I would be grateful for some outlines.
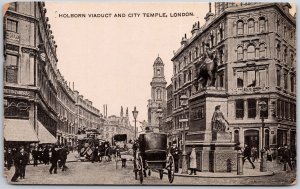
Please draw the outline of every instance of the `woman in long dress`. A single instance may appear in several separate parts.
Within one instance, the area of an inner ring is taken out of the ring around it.
[[[196,153],[195,148],[192,148],[192,151],[190,155],[190,167],[191,171],[190,175],[192,175],[194,173],[195,176],[196,174],[196,170],[197,166],[196,159]]]

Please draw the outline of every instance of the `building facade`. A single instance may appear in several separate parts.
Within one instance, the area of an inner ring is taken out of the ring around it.
[[[167,105],[166,100],[166,85],[167,83],[165,79],[164,72],[164,64],[161,58],[159,57],[158,56],[154,62],[153,67],[154,74],[151,83],[150,82],[151,88],[151,99],[148,100],[148,123],[150,128],[158,128],[160,124],[162,125],[165,121],[165,113]],[[160,114],[156,111],[160,108],[162,110],[161,115],[157,115]]]
[[[289,12],[290,5],[286,3],[215,3],[215,13],[211,13],[211,7],[205,18],[206,21],[202,27],[198,21],[192,26],[191,37],[183,36],[181,46],[177,51],[172,59],[173,63],[173,75],[172,79],[173,89],[173,130],[182,131],[183,124],[186,124],[187,138],[186,144],[197,141],[204,136],[201,129],[211,122],[212,117],[206,117],[212,114],[214,106],[221,105],[221,110],[229,123],[232,141],[241,143],[241,145],[247,144],[260,149],[264,146],[268,146],[274,151],[285,144],[295,148],[296,142],[296,72],[295,49],[296,38],[295,34],[296,28],[296,20]],[[199,63],[204,53],[206,44],[216,53],[218,64],[216,74],[216,81],[211,93],[212,97],[209,102],[202,99],[210,93],[210,88],[202,87],[197,80],[197,70],[195,65]],[[184,112],[180,104],[180,97],[183,93],[189,97],[188,112],[186,113],[189,119],[187,123],[178,121],[183,117]],[[262,112],[259,108],[259,102],[266,102],[268,111]],[[262,116],[264,120],[264,131],[262,131]],[[175,135],[180,141],[182,135]]]
[[[84,99],[78,92],[71,89],[57,68],[58,60],[56,52],[57,46],[49,23],[49,19],[46,15],[47,10],[44,2],[11,2],[4,16],[3,24],[4,28],[4,88],[4,140],[8,143],[26,143],[39,142],[40,144],[57,142],[71,145],[75,145],[78,126],[83,127],[83,126],[100,129],[104,121],[101,117],[99,110],[92,106],[92,102]]]
[[[119,134],[126,134],[127,136],[127,142],[130,140],[134,140],[134,127],[131,126],[129,118],[128,109],[127,107],[126,110],[125,114],[124,116],[123,107],[121,107],[120,116],[113,115],[106,117],[105,118],[105,119],[103,127],[103,135],[102,139],[111,142],[113,142],[113,139],[114,135]]]

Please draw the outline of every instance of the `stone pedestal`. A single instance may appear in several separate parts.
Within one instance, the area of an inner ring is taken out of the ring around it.
[[[197,157],[197,165],[198,171],[222,172],[235,171],[237,170],[237,153],[235,150],[235,144],[232,139],[232,135],[229,130],[223,131],[217,131],[212,129],[212,117],[214,113],[216,106],[221,106],[220,109],[226,120],[227,118],[227,96],[225,91],[213,89],[208,89],[192,96],[189,101],[190,107],[190,122],[189,131],[187,134],[186,146],[188,155],[192,147],[196,147]]]

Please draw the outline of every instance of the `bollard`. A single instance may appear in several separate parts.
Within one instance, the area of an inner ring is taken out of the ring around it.
[[[243,175],[243,157],[244,157],[242,153],[243,152],[238,152],[237,157],[237,175]]]

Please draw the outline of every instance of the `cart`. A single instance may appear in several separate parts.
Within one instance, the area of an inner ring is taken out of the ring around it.
[[[143,180],[147,175],[148,172],[148,176],[151,176],[151,171],[158,171],[160,179],[163,179],[164,170],[168,171],[167,172],[169,182],[172,183],[174,179],[174,175],[175,169],[174,159],[170,152],[168,152],[167,147],[167,136],[165,133],[161,133],[147,132],[149,133],[140,134],[138,141],[136,143],[136,150],[133,151],[135,156],[134,161],[134,165],[135,179],[139,178],[141,185],[143,182]]]

